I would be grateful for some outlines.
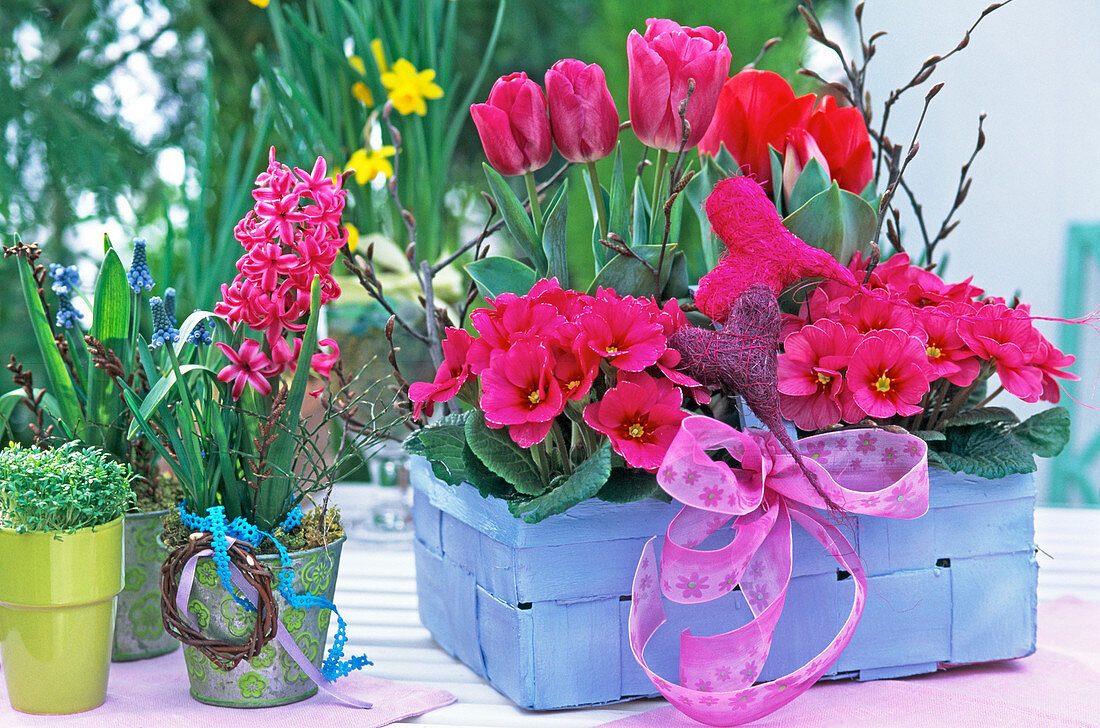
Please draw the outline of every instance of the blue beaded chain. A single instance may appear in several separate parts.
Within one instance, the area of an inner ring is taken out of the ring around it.
[[[188,512],[184,500],[178,505],[182,522],[190,529],[210,532],[214,537],[212,541],[213,558],[223,585],[237,603],[252,612],[256,608],[236,593],[232,586],[229,569],[228,546],[226,536],[257,546],[265,539],[270,539],[279,553],[280,562],[283,567],[290,567],[289,553],[277,539],[240,516],[227,523],[223,506],[209,507],[204,518]],[[322,663],[321,672],[328,679],[332,681],[373,663],[363,654],[344,659],[343,652],[347,641],[346,624],[333,603],[327,599],[308,593],[298,594],[293,591],[293,571],[289,568],[282,568],[276,588],[292,608],[303,610],[313,607],[331,610],[337,620],[337,628],[331,648]],[[277,528],[286,533],[298,525],[303,517],[300,507],[295,506]]]

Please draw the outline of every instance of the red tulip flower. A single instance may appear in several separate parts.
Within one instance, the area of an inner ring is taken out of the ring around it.
[[[570,162],[584,163],[605,158],[614,150],[618,135],[619,118],[614,101],[608,89],[603,69],[597,64],[587,65],[576,59],[563,59],[554,64],[545,74],[545,83],[553,140],[562,156]]]
[[[805,141],[798,132],[791,136],[792,129],[805,129],[824,159],[830,178],[842,188],[855,194],[861,193],[873,177],[873,158],[869,135],[862,114],[853,107],[839,108],[832,97],[824,96],[814,109],[817,98],[813,93],[796,98],[789,84],[780,76],[772,72],[750,69],[741,72],[729,79],[722,88],[712,122],[699,146],[701,152],[715,156],[724,144],[744,173],[752,175],[769,191],[773,179],[769,146],[780,152],[788,152],[788,140],[793,141],[801,162],[796,168],[800,171],[809,157]]]
[[[724,34],[706,26],[695,28],[682,27],[670,19],[647,19],[647,28],[644,36],[632,30],[627,41],[629,76],[628,104],[632,128],[639,139],[647,146],[671,152],[677,152],[683,143],[679,106],[687,96],[689,81],[694,80],[695,86],[687,106],[685,118],[690,128],[684,149],[690,149],[699,144],[711,121],[722,85],[728,75],[731,57]]]
[[[807,123],[807,129],[828,161],[830,178],[843,189],[859,195],[873,178],[873,154],[865,120],[861,112],[853,107],[838,107],[833,96],[823,96]]]
[[[808,122],[816,98],[812,93],[796,98],[789,84],[776,73],[751,69],[742,71],[727,80],[720,93],[712,123],[698,146],[701,152],[715,157],[723,144],[745,174],[751,175],[769,192],[771,181],[771,165],[769,145],[779,151],[784,151],[788,131],[793,128],[803,128]]]
[[[540,86],[521,71],[500,78],[495,82],[486,103],[471,105],[470,111],[490,165],[504,176],[520,175],[540,169],[549,162],[553,149],[552,137],[545,96]]]

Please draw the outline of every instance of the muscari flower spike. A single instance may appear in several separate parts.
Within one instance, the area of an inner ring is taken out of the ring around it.
[[[68,295],[63,293],[58,293],[58,309],[55,320],[55,326],[68,329],[73,327],[78,319],[83,319],[83,313],[76,309],[73,305]]]
[[[205,345],[210,345],[212,341],[213,322],[208,319],[204,319],[192,328],[186,339],[188,343],[198,346]]]
[[[75,265],[63,266],[55,263],[49,264],[49,274],[53,280],[52,289],[58,296],[69,296],[78,288],[80,283],[78,270]]]
[[[153,331],[150,342],[151,348],[158,348],[167,342],[176,342],[179,338],[179,330],[172,325],[165,307],[164,301],[159,296],[154,296],[150,300],[153,324]]]
[[[139,293],[143,290],[151,290],[154,286],[154,282],[148,267],[146,256],[146,242],[144,238],[135,238],[133,242],[134,246],[134,252],[132,264],[127,273],[127,279],[131,288],[135,293]]]
[[[164,300],[165,310],[168,318],[169,326],[173,328],[177,328],[177,321],[175,313],[176,291],[173,287],[170,287],[165,290]]]

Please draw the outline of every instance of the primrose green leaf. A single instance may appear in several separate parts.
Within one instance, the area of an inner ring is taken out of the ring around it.
[[[522,515],[525,522],[536,523],[552,515],[559,514],[588,498],[595,496],[605,484],[611,472],[610,457],[611,453],[610,442],[606,442],[582,463],[560,484],[540,496],[527,500],[511,502],[509,508],[513,515]]]
[[[947,468],[955,472],[964,472],[992,479],[1002,478],[1012,474],[1033,472],[1036,468],[1031,451],[1009,432],[986,423],[975,425],[949,428],[945,433],[946,437],[942,443],[931,443],[940,459]]]
[[[1041,457],[1054,457],[1061,453],[1070,439],[1070,415],[1067,409],[1059,406],[1042,411],[1027,419],[1012,430],[1012,435],[1028,448]]]
[[[471,410],[465,425],[467,442],[471,450],[484,464],[490,470],[511,484],[520,494],[534,496],[542,494],[547,488],[540,471],[528,450],[521,447],[512,440],[506,428],[494,429],[488,427],[481,411]]]

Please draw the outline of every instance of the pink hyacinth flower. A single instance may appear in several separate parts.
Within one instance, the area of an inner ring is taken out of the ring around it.
[[[245,339],[238,351],[223,343],[217,341],[216,345],[231,362],[217,373],[217,379],[224,383],[233,382],[231,393],[234,399],[239,399],[246,384],[251,385],[259,393],[266,396],[271,393],[272,387],[266,376],[272,363],[261,349],[259,342],[252,339]]]

